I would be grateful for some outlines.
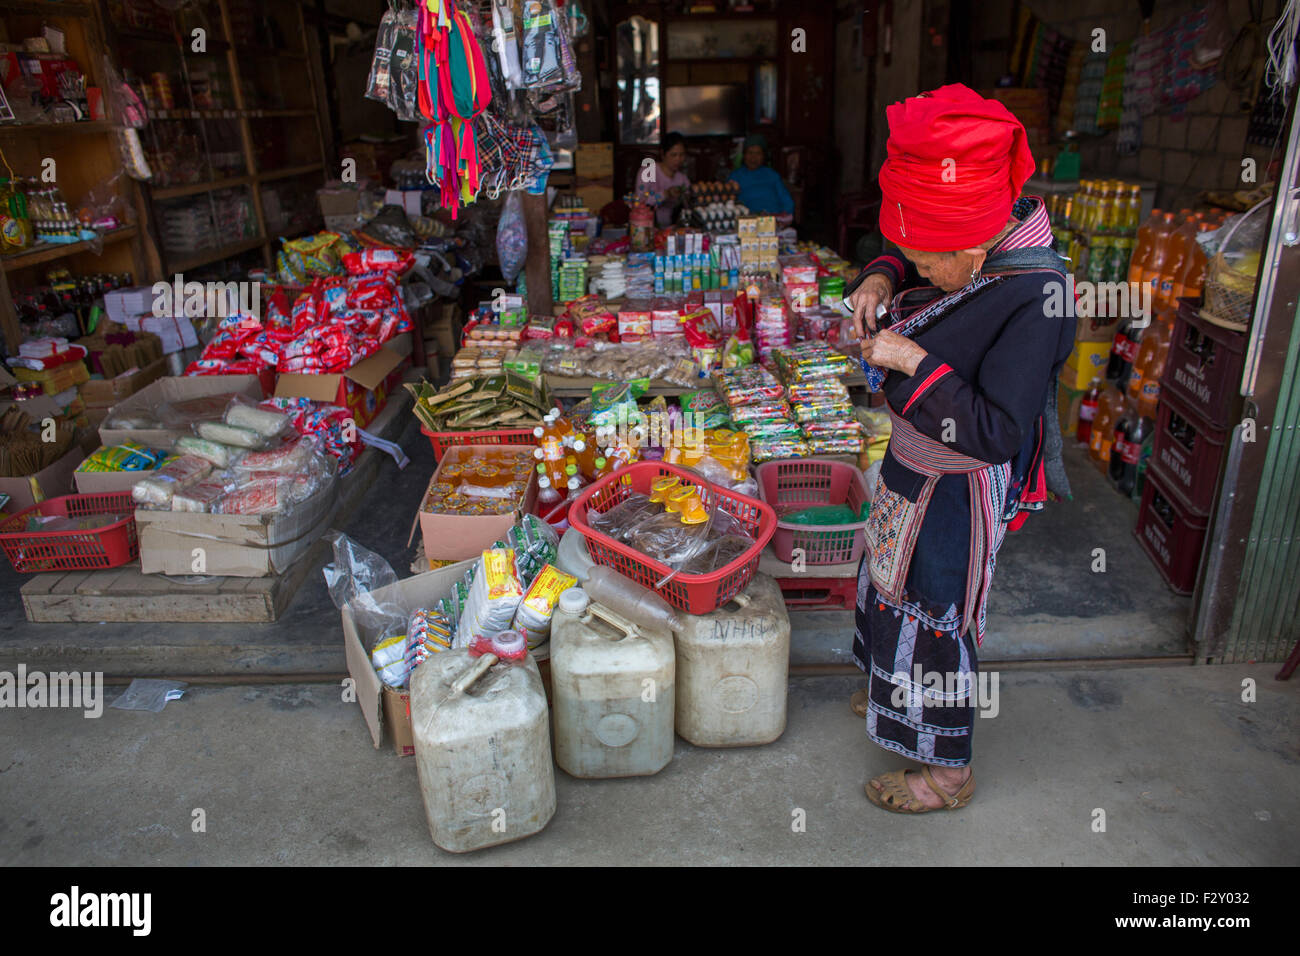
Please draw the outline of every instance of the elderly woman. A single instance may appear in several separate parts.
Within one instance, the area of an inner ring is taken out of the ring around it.
[[[794,210],[794,202],[779,173],[767,164],[767,141],[760,133],[745,138],[741,165],[730,173],[729,179],[739,184],[738,202],[747,207],[751,213],[775,214],[784,217],[791,217]]]
[[[884,372],[883,389],[894,430],[879,475],[867,531],[868,551],[860,569],[854,657],[869,679],[851,702],[877,745],[921,763],[921,771],[895,770],[871,779],[865,790],[872,803],[894,812],[917,813],[964,807],[974,794],[971,741],[976,709],[977,647],[984,637],[986,601],[1002,536],[1044,500],[1044,463],[1059,466],[1059,430],[1054,437],[1054,378],[1072,348],[1073,322],[1044,307],[1053,285],[1063,281],[1065,262],[1054,252],[1048,216],[1041,200],[1019,194],[1035,167],[1023,126],[1002,105],[955,84],[893,105],[887,111],[890,135],[879,179],[882,195],[880,230],[902,253],[877,258],[848,289],[865,362]]]

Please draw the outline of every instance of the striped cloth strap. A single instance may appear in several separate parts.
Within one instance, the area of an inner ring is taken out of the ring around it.
[[[890,449],[894,456],[903,464],[922,474],[930,476],[971,473],[990,467],[990,463],[979,460],[956,451],[948,444],[926,436],[887,406],[892,422],[892,431]]]

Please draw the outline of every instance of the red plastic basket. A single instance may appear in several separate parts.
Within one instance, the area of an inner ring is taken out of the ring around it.
[[[430,439],[436,459],[440,459],[445,450],[450,447],[464,445],[525,445],[534,444],[536,440],[532,429],[514,429],[479,431],[454,431],[432,432],[422,425],[420,431]]]
[[[106,569],[123,565],[138,558],[139,549],[135,518],[135,507],[130,491],[106,494],[74,495],[53,498],[27,508],[0,524],[0,543],[17,573]],[[87,531],[27,531],[27,517],[34,515],[76,518],[123,512],[127,517],[106,526]]]
[[[776,518],[772,509],[761,501],[712,485],[692,472],[660,462],[638,462],[617,471],[596,482],[580,494],[569,509],[569,523],[583,535],[594,563],[607,566],[648,588],[656,589],[671,605],[692,614],[707,614],[728,601],[748,585],[757,569],[761,552],[776,531]],[[587,521],[589,511],[603,513],[634,492],[648,494],[655,479],[675,474],[683,483],[697,487],[707,508],[717,499],[720,508],[736,519],[755,540],[755,544],[732,562],[710,574],[677,574],[662,588],[655,588],[656,583],[672,573],[671,568],[591,528]]]
[[[868,501],[866,485],[860,469],[842,462],[814,459],[796,459],[767,462],[758,466],[756,473],[761,499],[776,510],[779,515],[818,505],[845,505],[857,512]],[[793,562],[795,549],[801,549],[807,566],[859,562],[865,547],[865,520],[837,525],[806,525],[782,521],[778,516],[777,528],[771,544],[776,557],[783,562]]]

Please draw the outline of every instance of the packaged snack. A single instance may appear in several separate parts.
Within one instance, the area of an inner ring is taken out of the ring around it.
[[[514,628],[523,628],[527,635],[529,650],[534,649],[549,638],[552,613],[558,604],[560,594],[577,583],[576,578],[559,570],[548,563],[538,573],[521,600],[514,618]]]
[[[406,635],[398,635],[379,641],[372,651],[372,664],[384,683],[399,688],[405,685],[409,674],[410,667],[405,661]]]
[[[236,446],[247,449],[259,449],[266,446],[266,438],[255,431],[247,428],[217,422],[205,421],[198,423],[195,427],[199,436],[206,439],[223,444]]]
[[[315,454],[315,450],[310,442],[301,438],[264,451],[253,451],[244,455],[235,465],[239,470],[253,472],[274,472],[287,474],[303,472],[308,466]]]
[[[267,440],[283,434],[289,427],[291,418],[283,413],[240,401],[233,401],[226,410],[224,420],[226,424],[249,430]]]
[[[130,441],[115,446],[102,446],[85,459],[76,470],[84,473],[97,472],[142,471],[155,469],[165,462],[168,455],[165,451],[149,449]]]
[[[206,439],[192,436],[184,436],[176,440],[175,447],[179,453],[197,456],[210,462],[218,468],[223,469],[228,468],[238,456],[239,452],[227,445]]]
[[[437,611],[421,608],[414,613],[408,622],[403,659],[411,671],[431,655],[450,648],[452,643],[452,629],[446,615]]]
[[[175,492],[171,499],[171,510],[176,511],[204,513],[214,512],[218,503],[228,490],[226,483],[220,481],[204,480],[196,483]]]
[[[169,507],[173,493],[195,483],[208,475],[212,469],[211,463],[197,456],[183,455],[135,484],[132,490],[133,500],[142,504],[160,507]]]
[[[291,501],[291,483],[282,476],[275,476],[247,481],[222,497],[218,510],[225,515],[253,515],[276,514],[284,509]]]
[[[524,592],[518,578],[513,548],[484,550],[478,563],[461,613],[453,646],[466,648],[477,635],[503,630],[509,627]]]

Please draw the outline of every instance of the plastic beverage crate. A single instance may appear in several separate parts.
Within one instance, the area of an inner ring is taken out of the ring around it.
[[[512,429],[477,431],[453,431],[431,432],[422,424],[420,431],[429,438],[436,458],[440,460],[446,448],[463,445],[526,445],[535,444],[536,440],[532,429]]]
[[[1187,511],[1170,489],[1168,478],[1161,472],[1158,462],[1148,466],[1139,515],[1133,533],[1172,590],[1180,594],[1191,594],[1194,590],[1201,554],[1205,542],[1208,518]]]
[[[846,505],[857,513],[868,500],[867,489],[861,471],[852,465],[841,462],[815,459],[795,459],[769,462],[759,465],[756,471],[760,498],[777,512],[777,529],[772,540],[772,547],[777,559],[791,563],[795,549],[802,549],[806,564],[810,566],[859,562],[865,547],[865,520],[837,525],[806,525],[783,521],[779,515],[818,505]]]
[[[761,501],[715,486],[693,473],[662,462],[637,462],[600,479],[581,493],[569,510],[569,523],[583,535],[594,563],[607,566],[663,596],[673,606],[692,614],[710,613],[739,593],[748,585],[757,569],[761,552],[776,531],[776,517],[771,508]],[[655,479],[670,475],[677,476],[683,484],[697,487],[706,508],[717,501],[720,509],[734,517],[755,540],[754,545],[729,564],[708,574],[677,574],[660,589],[655,584],[674,573],[669,566],[591,528],[587,519],[589,512],[604,513],[632,493],[648,494]]]
[[[1157,414],[1158,423],[1151,459],[1158,464],[1170,491],[1186,509],[1199,515],[1208,515],[1211,510],[1228,431],[1208,424],[1186,406],[1182,398],[1171,393],[1162,397]],[[1175,425],[1183,434],[1182,438],[1176,437],[1174,431]]]
[[[1234,424],[1229,417],[1240,387],[1246,342],[1245,334],[1219,327],[1203,318],[1190,300],[1181,298],[1168,357],[1161,379],[1161,395],[1173,394],[1204,421],[1217,428],[1227,428]]]
[[[776,580],[781,589],[787,608],[808,610],[819,609],[835,609],[852,610],[856,608],[858,581],[857,577],[843,578],[821,578],[808,576],[790,578],[780,578]]]
[[[139,548],[132,496],[129,491],[108,494],[74,495],[51,498],[27,508],[0,524],[0,543],[16,572],[23,573],[105,569],[125,565],[139,556]],[[100,514],[125,514],[123,518],[111,524],[90,530],[26,531],[28,518],[35,515],[81,518]]]

